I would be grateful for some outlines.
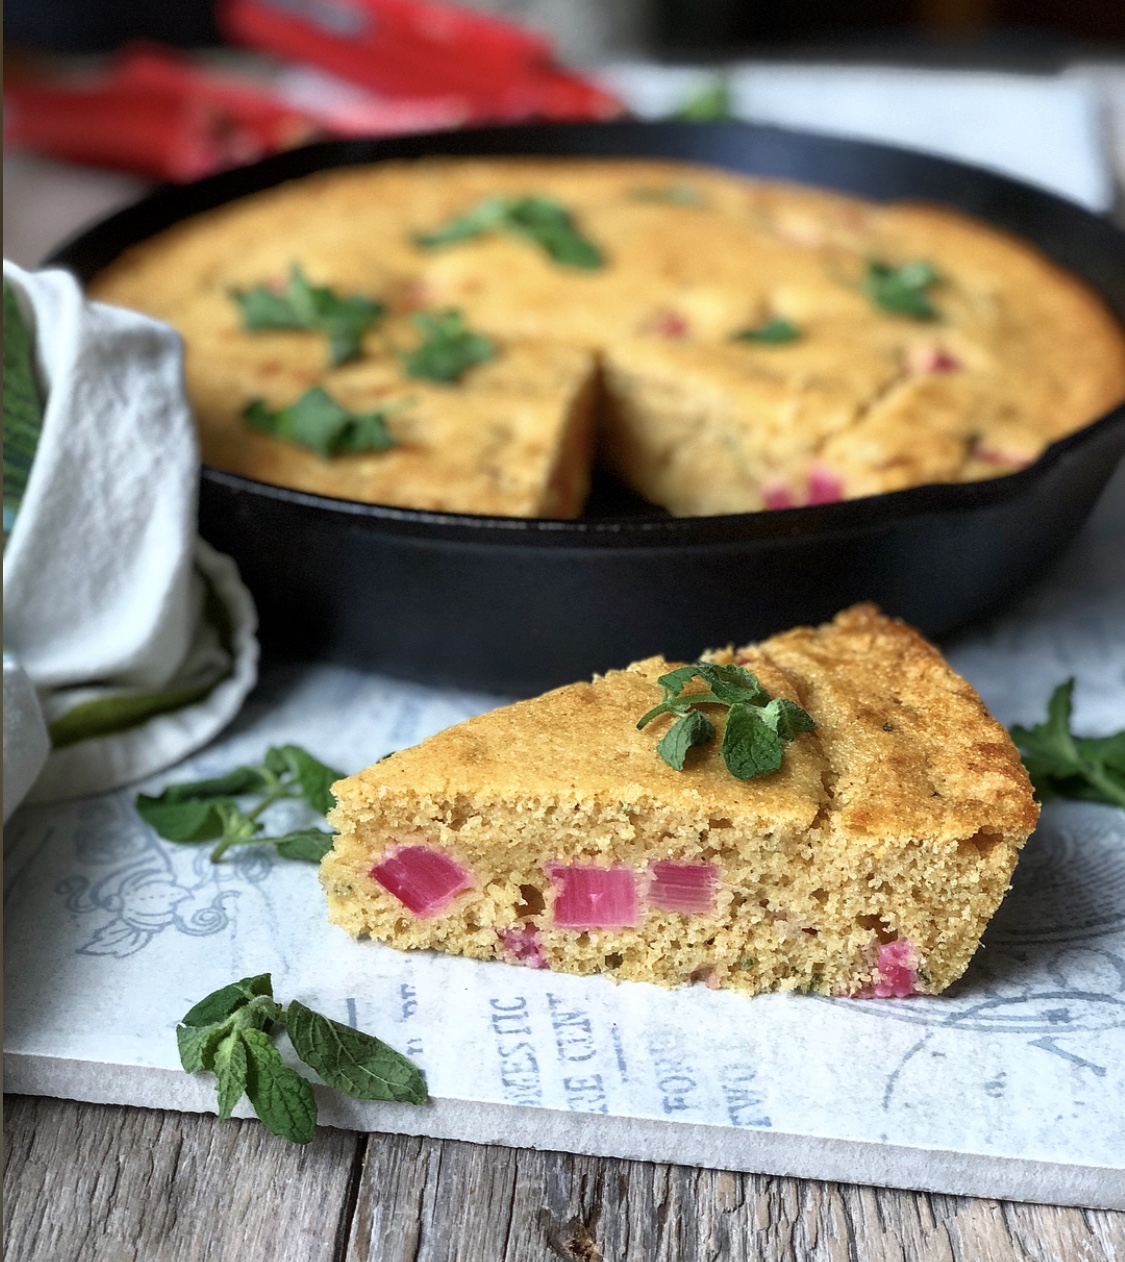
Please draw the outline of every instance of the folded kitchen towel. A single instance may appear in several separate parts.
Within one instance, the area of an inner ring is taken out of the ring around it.
[[[85,300],[75,280],[62,270],[31,273],[4,263],[4,818],[22,798],[39,801],[106,791],[168,766],[203,744],[231,720],[256,680],[256,614],[232,561],[205,545],[195,534],[199,461],[195,432],[182,387],[182,346],[175,331],[144,316]]]

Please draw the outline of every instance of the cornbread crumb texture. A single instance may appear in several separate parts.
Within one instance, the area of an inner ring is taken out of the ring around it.
[[[739,782],[724,768],[717,740],[690,755],[686,771],[676,773],[654,750],[668,717],[639,732],[635,721],[661,698],[657,678],[671,666],[659,657],[469,720],[339,783],[331,822],[340,833],[321,870],[331,920],[354,935],[370,935],[395,945],[671,985],[697,980],[746,992],[801,988],[836,995],[938,993],[961,974],[1005,891],[1018,853],[1038,817],[1028,778],[1010,741],[973,691],[916,632],[862,605],[820,628],[803,628],[711,658],[745,664],[775,696],[786,696],[809,711],[818,727],[788,743],[780,772]],[[724,714],[714,706],[708,713],[721,734]]]
[[[322,172],[195,217],[132,249],[94,280],[92,294],[171,321],[186,337],[188,383],[208,462],[270,481],[349,498],[498,514],[573,515],[586,486],[595,366],[604,370],[597,420],[606,459],[643,495],[681,515],[744,511],[871,494],[926,482],[983,479],[1027,465],[1050,442],[1092,420],[1125,396],[1125,337],[1087,287],[1023,242],[952,210],[904,204],[887,205],[680,163],[621,160],[425,160]],[[300,332],[247,333],[228,291],[282,280],[296,261],[317,284],[380,298],[392,314],[365,337],[362,360],[329,370],[322,336]],[[381,455],[337,457],[330,462],[244,427],[238,417],[251,397],[281,406],[318,381],[350,408],[369,409],[409,395],[414,402],[389,422],[403,446]],[[426,251],[413,241],[489,196],[547,195],[560,201],[608,260],[602,269],[567,268],[517,235],[495,232]],[[451,387],[406,381],[391,350],[416,338],[408,316],[420,309],[460,309],[471,327],[497,340],[499,356]],[[926,323],[884,310],[862,288],[872,258],[898,265],[925,258],[941,278],[927,292],[940,318]],[[733,340],[735,334],[780,317],[798,327],[798,338],[782,345]]]

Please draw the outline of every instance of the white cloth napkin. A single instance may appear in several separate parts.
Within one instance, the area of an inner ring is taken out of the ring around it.
[[[206,742],[231,720],[255,681],[258,656],[255,609],[232,561],[208,547],[195,535],[199,460],[195,431],[183,391],[181,340],[171,328],[135,313],[85,300],[74,279],[62,270],[30,273],[6,262],[4,268],[33,341],[45,412],[31,471],[4,555],[5,819],[30,785],[29,799],[40,801],[106,791],[169,766]],[[44,727],[51,733],[52,748],[45,749]]]

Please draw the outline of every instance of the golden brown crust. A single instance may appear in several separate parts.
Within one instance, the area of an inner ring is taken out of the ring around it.
[[[980,830],[1011,836],[1030,833],[1038,817],[1028,775],[1006,730],[990,714],[971,685],[951,669],[934,646],[901,620],[886,617],[872,604],[860,604],[840,613],[831,623],[817,628],[798,628],[735,652],[734,660],[755,671],[762,660],[791,672],[805,683],[808,706],[815,710],[822,747],[828,753],[828,785],[839,826],[857,835],[891,833],[939,839],[969,836]]]
[[[711,514],[806,502],[812,478],[824,475],[848,498],[934,481],[974,480],[1012,471],[1125,398],[1125,336],[1090,289],[1025,242],[952,209],[916,204],[886,204],[684,164],[633,160],[427,159],[320,173],[199,216],[134,248],[93,281],[92,293],[169,320],[186,336],[189,392],[199,411],[206,460],[271,480],[357,498],[436,507],[462,494],[457,506],[480,512],[543,513],[547,483],[581,489],[581,402],[592,360],[568,375],[555,362],[564,351],[602,355],[608,393],[602,418],[608,458],[638,491],[679,514]],[[236,419],[248,397],[288,395],[315,380],[356,399],[400,395],[416,388],[395,375],[380,335],[367,337],[364,363],[325,373],[323,338],[305,333],[246,335],[227,291],[282,277],[296,260],[314,281],[390,302],[392,340],[403,341],[406,315],[417,306],[463,309],[470,325],[499,340],[502,356],[537,363],[510,392],[501,362],[472,371],[458,388],[419,386],[411,456],[401,474],[388,458],[339,459],[325,466],[250,432]],[[607,267],[591,271],[562,267],[526,241],[499,233],[428,251],[413,245],[413,235],[440,225],[486,196],[533,192],[558,197],[607,256]],[[941,318],[927,323],[886,312],[862,292],[863,271],[873,257],[895,265],[926,258],[941,276],[929,293]],[[786,346],[732,341],[733,334],[774,317],[794,321],[802,336]],[[481,431],[483,415],[523,436],[499,446]],[[466,435],[457,460],[442,460],[456,430]],[[453,466],[474,487],[461,493],[449,484]],[[670,189],[688,192],[693,204],[659,199]]]
[[[635,721],[661,698],[656,678],[671,665],[658,657],[467,721],[335,785],[338,805],[329,819],[341,833],[322,868],[331,919],[356,934],[368,932],[401,947],[430,947],[488,958],[505,958],[505,934],[532,926],[544,961],[555,968],[676,984],[705,974],[711,984],[749,990],[801,987],[853,994],[873,984],[880,945],[898,942],[914,961],[915,988],[936,993],[962,972],[1005,890],[1019,850],[1038,817],[1028,777],[1010,740],[973,691],[919,634],[871,606],[856,606],[821,628],[799,628],[754,646],[710,654],[713,660],[745,662],[774,696],[786,696],[808,710],[818,726],[787,745],[781,771],[747,781],[735,780],[722,763],[718,740],[691,755],[687,771],[676,772],[658,757],[655,745],[672,720],[661,718],[639,732]],[[623,866],[640,875],[655,860],[715,865],[723,883],[714,915],[690,917],[652,911],[637,929],[576,933],[552,926],[551,862]],[[402,844],[437,848],[476,875],[478,884],[448,914],[416,920],[370,876],[373,863]],[[720,738],[725,715],[712,712]]]

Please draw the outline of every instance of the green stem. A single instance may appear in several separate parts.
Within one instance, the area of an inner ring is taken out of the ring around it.
[[[642,729],[651,721],[662,714],[668,713],[683,717],[693,706],[715,704],[729,707],[732,703],[718,698],[711,690],[694,693],[681,693],[664,701],[645,714],[637,724],[638,731]]]
[[[1086,778],[1105,795],[1110,802],[1125,808],[1125,791],[1108,778],[1096,767],[1084,762],[1083,767]]]
[[[265,810],[279,800],[296,798],[301,795],[290,791],[291,787],[264,769],[264,773],[275,781],[273,786],[254,809],[240,817],[242,821],[255,822],[255,833],[261,828],[256,822]],[[218,863],[229,848],[234,845],[252,844],[270,839],[241,835],[228,825],[224,829],[224,835],[211,853],[210,858],[211,863]]]

